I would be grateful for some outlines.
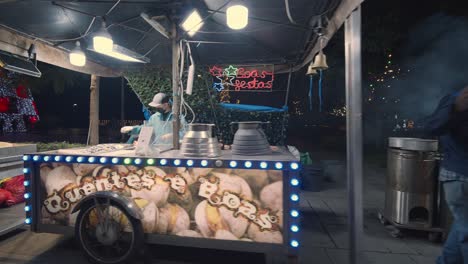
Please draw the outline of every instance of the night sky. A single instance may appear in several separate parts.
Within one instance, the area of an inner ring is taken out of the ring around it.
[[[416,0],[410,3],[402,0],[392,1],[369,0],[364,2],[362,10],[363,18],[363,82],[367,83],[367,74],[379,71],[386,63],[386,54],[392,53],[394,62],[406,63],[407,59],[414,55],[414,50],[406,48],[411,40],[411,31],[420,24],[436,14],[442,14],[452,17],[468,17],[468,9],[465,1],[450,0],[446,1],[418,1],[419,5],[415,5]],[[43,126],[53,125],[63,127],[88,127],[89,101],[89,76],[78,73],[70,73],[77,79],[72,85],[66,84],[61,93],[55,93],[51,87],[41,87],[40,92],[36,89],[32,89],[42,120]],[[327,112],[344,104],[344,67],[343,30],[341,29],[325,49],[330,67],[328,71],[324,73],[324,107]],[[100,105],[100,119],[120,119],[120,78],[101,78]],[[280,107],[284,104],[284,99],[287,80],[287,74],[275,76],[274,92],[266,94],[239,93],[238,98],[242,103],[265,105]],[[298,110],[306,115],[317,113],[317,107],[310,111],[307,104],[308,81],[303,70],[293,74],[289,106],[298,105]],[[131,90],[125,84],[125,119],[144,119],[141,110],[141,104]],[[68,71],[39,63],[39,70],[43,67],[56,69],[56,75]],[[315,95],[313,99],[316,106],[319,98]]]

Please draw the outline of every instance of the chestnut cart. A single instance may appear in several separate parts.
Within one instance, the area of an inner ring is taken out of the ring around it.
[[[236,156],[225,150],[219,158],[186,158],[174,149],[156,157],[136,157],[133,150],[124,150],[94,155],[74,155],[61,151],[28,154],[24,156],[27,198],[25,208],[27,214],[26,222],[34,232],[60,233],[74,233],[88,258],[99,263],[119,263],[131,259],[144,242],[158,244],[265,253],[269,263],[295,261],[299,245],[299,164],[286,148],[281,147],[264,156]]]

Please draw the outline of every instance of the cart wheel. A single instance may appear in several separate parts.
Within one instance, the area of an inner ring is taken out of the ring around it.
[[[428,240],[431,242],[435,243],[440,242],[442,237],[441,234],[442,233],[436,232],[432,232],[428,233]]]
[[[109,199],[98,199],[87,207],[81,208],[77,218],[77,223],[75,227],[75,234],[85,254],[92,263],[111,264],[123,263],[128,260],[132,260],[144,242],[144,235],[142,225],[139,220],[134,218],[119,204]]]
[[[388,220],[384,217],[382,213],[378,212],[378,218],[381,224],[383,224],[385,226],[390,224]]]

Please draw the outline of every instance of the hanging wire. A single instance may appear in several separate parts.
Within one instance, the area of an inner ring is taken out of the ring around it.
[[[292,24],[297,24],[293,19],[290,12],[289,0],[285,0],[286,13],[289,20]]]

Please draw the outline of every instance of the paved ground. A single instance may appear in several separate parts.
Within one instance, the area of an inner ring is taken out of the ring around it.
[[[347,203],[343,165],[332,170],[334,180],[340,183],[327,183],[321,192],[302,192],[301,206],[303,218],[302,232],[303,236],[300,255],[300,263],[309,264],[348,264],[349,245],[347,239]],[[376,166],[366,166],[365,175],[365,194],[364,198],[365,212],[365,238],[363,242],[365,248],[363,264],[372,263],[387,264],[403,264],[434,263],[436,257],[440,252],[440,245],[428,242],[423,234],[415,233],[410,233],[404,239],[393,238],[377,219],[376,214],[377,210],[383,206],[384,198],[384,172]],[[0,264],[64,264],[86,263],[76,246],[73,239],[58,235],[44,234],[35,234],[28,231],[22,231],[0,237]],[[247,263],[264,263],[264,258],[260,255],[239,253],[189,249],[169,247],[160,247],[150,246],[146,260],[139,260],[134,263],[160,263],[164,264],[189,263]]]

